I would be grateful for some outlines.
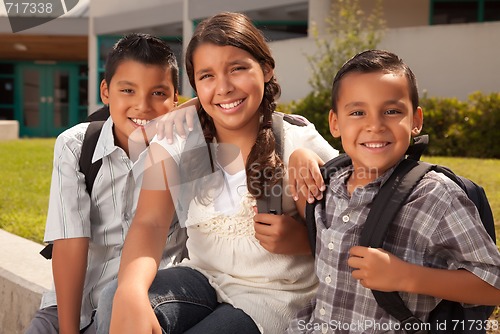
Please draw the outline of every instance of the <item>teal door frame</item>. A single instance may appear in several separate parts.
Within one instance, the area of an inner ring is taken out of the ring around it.
[[[16,69],[15,118],[20,122],[20,137],[54,137],[72,125],[78,123],[79,114],[78,103],[78,64],[43,63],[18,63]]]

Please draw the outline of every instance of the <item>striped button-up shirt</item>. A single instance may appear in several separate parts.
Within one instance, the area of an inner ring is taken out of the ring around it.
[[[350,275],[353,269],[348,266],[349,249],[353,246],[359,244],[359,237],[373,200],[381,186],[388,178],[393,169],[366,186],[355,190],[350,197],[347,191],[346,182],[352,170],[348,168],[340,171],[332,178],[326,194],[325,211],[319,204],[316,208],[316,223],[318,230],[316,256],[316,270],[320,283],[316,297],[307,308],[301,311],[298,316],[290,325],[287,333],[402,333],[398,321],[379,307],[370,290],[364,287]],[[466,269],[493,286],[500,289],[500,253],[484,229],[474,205],[457,185],[443,175],[431,171],[427,173],[415,189],[390,226],[384,243],[383,248],[408,262],[435,268]],[[440,300],[430,296],[400,293],[407,306],[419,318],[425,320],[429,312],[438,304]]]
[[[48,243],[60,239],[86,237],[90,238],[87,269],[84,287],[81,314],[81,329],[90,322],[92,311],[96,308],[102,288],[109,282],[117,277],[123,244],[134,215],[140,190],[140,179],[134,180],[133,171],[142,168],[142,163],[131,161],[124,150],[114,144],[113,124],[110,117],[104,124],[94,152],[92,162],[102,158],[102,165],[95,180],[91,198],[86,190],[84,176],[79,170],[79,160],[83,140],[88,123],[78,124],[59,135],[56,141],[54,151],[54,161],[48,213],[44,240]],[[173,262],[178,262],[184,254],[186,233],[184,229],[180,229],[177,224],[172,226],[167,249],[164,254],[161,267],[165,267]],[[44,293],[41,308],[56,304],[55,290]]]

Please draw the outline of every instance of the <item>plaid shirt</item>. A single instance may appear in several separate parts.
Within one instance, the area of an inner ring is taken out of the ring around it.
[[[325,202],[326,210],[317,204],[315,216],[317,228],[316,271],[320,281],[316,299],[311,302],[309,306],[300,312],[288,329],[288,333],[402,333],[398,321],[379,307],[370,290],[364,287],[351,276],[352,269],[347,264],[349,248],[359,243],[359,238],[373,200],[382,185],[388,178],[394,168],[363,188],[356,189],[350,197],[347,191],[346,182],[352,171],[352,167],[337,172],[331,179]],[[478,213],[474,205],[456,184],[441,174],[431,171],[419,183],[389,228],[383,248],[405,261],[429,267],[455,269],[464,268],[495,287],[500,288],[500,253],[482,226]],[[439,303],[439,299],[430,296],[400,293],[408,308],[419,318],[425,320],[430,311]]]

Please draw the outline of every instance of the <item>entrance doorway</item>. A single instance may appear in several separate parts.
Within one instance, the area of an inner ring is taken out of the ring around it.
[[[16,111],[16,118],[20,123],[20,134],[23,136],[36,137],[55,137],[63,131],[79,121],[79,95],[78,64],[20,64],[17,69],[17,80],[19,96]]]

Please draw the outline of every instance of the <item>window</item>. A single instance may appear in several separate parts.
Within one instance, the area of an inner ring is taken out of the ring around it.
[[[484,21],[500,21],[500,1],[496,0],[486,0],[484,4]]]
[[[254,21],[255,26],[261,30],[267,40],[272,41],[282,40],[296,38],[302,38],[307,37],[307,32],[308,26],[307,21]]]
[[[0,120],[14,120],[14,98],[15,100],[14,91],[15,82],[14,67],[14,63],[0,63]]]
[[[431,8],[430,23],[431,25],[442,24],[452,24],[478,22],[493,21],[500,21],[500,0],[431,0]]]

